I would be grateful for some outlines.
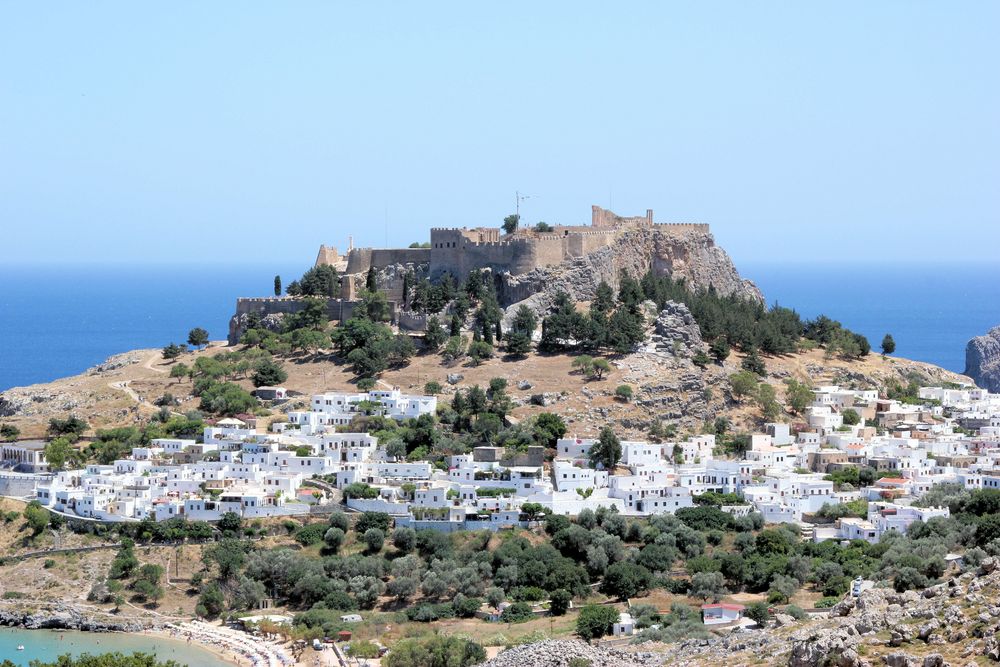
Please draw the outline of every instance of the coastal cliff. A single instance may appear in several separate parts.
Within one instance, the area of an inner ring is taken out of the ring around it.
[[[1000,392],[1000,326],[996,326],[983,336],[975,337],[968,342],[966,350],[966,368],[964,374],[972,378],[977,385],[992,392]]]

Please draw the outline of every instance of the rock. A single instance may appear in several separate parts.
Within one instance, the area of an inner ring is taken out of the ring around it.
[[[779,613],[774,616],[777,627],[783,627],[795,624],[797,619],[787,614],[783,614]]]
[[[982,560],[979,566],[978,574],[982,576],[986,575],[996,570],[998,566],[997,558],[991,557],[987,557]]]
[[[525,380],[520,380],[517,384],[517,388],[522,391],[531,389],[532,385],[529,381]]]
[[[589,661],[590,667],[644,667],[662,664],[662,656],[638,653],[629,653],[611,648],[590,645],[578,640],[550,640],[518,646],[503,651],[491,660],[481,664],[482,667],[569,667],[572,660]]]
[[[991,329],[986,335],[975,337],[969,341],[966,348],[966,366],[964,374],[969,376],[979,386],[993,392],[1000,392],[1000,325]]]
[[[903,652],[897,652],[883,656],[883,660],[887,667],[921,667],[923,663],[919,658]]]
[[[941,624],[937,619],[932,619],[928,622],[920,627],[917,632],[917,636],[919,639],[927,641],[933,632],[939,628]]]
[[[695,352],[703,347],[703,343],[700,333],[700,329],[686,305],[674,302],[667,302],[656,318],[649,341],[644,349],[649,352],[655,352],[674,356],[691,357]]]
[[[454,385],[460,383],[464,379],[464,375],[457,373],[452,374],[447,374],[446,380],[449,384]]]
[[[622,232],[612,245],[554,266],[537,268],[522,274],[501,273],[497,278],[497,293],[501,304],[505,306],[503,326],[508,329],[519,306],[523,304],[540,316],[547,314],[558,292],[565,292],[575,301],[592,301],[602,280],[617,289],[622,271],[634,276],[641,276],[651,268],[659,274],[685,279],[687,285],[697,290],[713,286],[720,294],[740,296],[763,303],[763,295],[751,281],[741,278],[727,253],[715,243],[711,233],[698,231],[676,233],[654,226],[650,228],[635,228]]]

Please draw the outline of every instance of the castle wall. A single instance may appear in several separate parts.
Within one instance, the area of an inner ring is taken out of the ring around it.
[[[431,251],[427,248],[375,249],[371,248],[355,248],[349,252],[346,273],[350,274],[357,273],[366,273],[373,264],[377,270],[393,264],[422,263],[430,261]]]
[[[620,216],[609,210],[594,205],[592,208],[592,226],[596,228],[602,228],[628,226],[653,226],[653,213],[652,209],[647,209],[645,216],[636,216],[626,217]]]
[[[240,338],[244,332],[241,328],[240,321],[242,316],[255,312],[259,313],[262,317],[273,314],[282,314],[287,315],[297,313],[305,309],[307,303],[305,299],[293,297],[258,297],[254,298],[238,298],[236,306],[236,313],[231,319],[228,340],[230,345],[238,344]],[[355,308],[359,305],[360,301],[339,299],[326,299],[327,315],[330,320],[339,321],[350,319]],[[397,317],[397,302],[390,299],[388,303],[390,320],[395,321]]]

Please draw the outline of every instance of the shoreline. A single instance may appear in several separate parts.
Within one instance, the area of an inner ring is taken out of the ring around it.
[[[227,652],[212,644],[195,640],[186,641],[165,629],[153,628],[138,630],[87,629],[52,627],[30,627],[23,625],[4,625],[3,628],[12,631],[20,631],[30,633],[45,633],[52,636],[59,636],[61,642],[63,633],[77,633],[96,636],[123,636],[139,638],[148,638],[169,651],[170,645],[190,649],[194,648],[209,653],[223,663],[235,667],[248,664],[240,660],[239,656]],[[58,654],[71,653],[75,655],[119,652],[128,655],[134,652],[134,648],[111,646],[94,650],[93,647],[79,652],[58,650]],[[70,642],[65,648],[69,649],[74,645]],[[175,659],[168,656],[161,656],[167,659]],[[186,658],[181,660],[182,664],[187,662]],[[99,645],[101,640],[97,639],[95,643]],[[188,667],[198,667],[193,664]]]
[[[203,649],[213,654],[221,660],[234,666],[238,666],[243,664],[238,655],[233,652],[225,650],[212,644],[195,640],[185,640],[175,634],[176,631],[171,630],[167,628],[158,628],[145,631],[142,634],[152,635],[160,639],[185,645],[194,644]]]

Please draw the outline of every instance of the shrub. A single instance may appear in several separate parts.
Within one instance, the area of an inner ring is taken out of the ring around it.
[[[315,523],[303,527],[297,530],[295,534],[295,540],[304,546],[309,546],[317,544],[323,541],[328,528],[325,524]]]
[[[617,387],[615,391],[615,397],[624,402],[631,402],[633,395],[633,388],[627,384],[622,384]]]
[[[451,667],[467,667],[486,661],[486,652],[480,644],[455,636],[436,635],[423,639],[406,639],[398,642],[382,661],[384,667],[436,667],[440,665]]]
[[[507,623],[519,623],[529,621],[533,616],[531,606],[525,602],[515,602],[506,608],[501,614],[500,621]]]
[[[618,622],[619,614],[618,610],[613,607],[592,604],[583,607],[577,620],[576,631],[579,636],[586,641],[603,637],[611,633],[614,623]]]

